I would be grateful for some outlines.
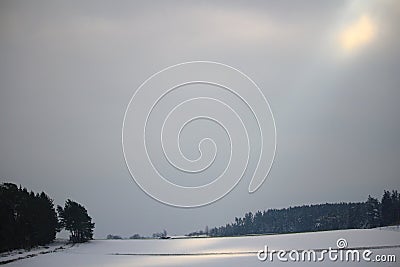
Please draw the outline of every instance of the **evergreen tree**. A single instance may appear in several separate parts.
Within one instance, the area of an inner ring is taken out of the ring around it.
[[[66,230],[70,231],[70,240],[75,243],[85,242],[93,238],[94,223],[92,223],[92,218],[88,215],[87,211],[83,206],[78,203],[68,199],[65,203],[64,209],[60,206],[56,207],[59,214],[60,219],[60,223],[63,228],[64,226]]]
[[[380,214],[380,205],[378,200],[369,196],[367,202],[366,201],[367,217],[367,224],[368,228],[372,228],[377,227],[380,225],[380,219],[381,221]]]
[[[19,192],[18,187],[14,184],[9,183],[5,183],[0,186],[0,240],[0,251],[5,251],[11,249],[18,248],[18,241],[16,234],[16,216],[15,212],[17,199]]]
[[[306,205],[281,209],[270,209],[262,212],[257,211],[254,216],[251,212],[245,213],[243,218],[236,217],[233,223],[224,226],[213,228],[209,231],[211,236],[232,236],[252,234],[291,233],[296,232],[319,231],[346,229],[354,229],[371,228],[379,226],[386,226],[400,223],[400,194],[396,191],[385,191],[381,203],[373,197],[369,196],[366,202],[354,203],[341,203],[310,205]]]
[[[58,222],[57,215],[54,208],[53,202],[43,191],[40,195],[33,192],[29,192],[26,188],[18,187],[14,184],[10,183],[2,183],[0,187],[0,251],[4,251],[17,248],[30,248],[37,245],[43,245],[52,242],[55,238],[58,227]]]
[[[391,224],[394,220],[393,206],[392,199],[390,192],[385,190],[381,201],[381,226],[386,226]]]
[[[392,219],[392,223],[390,224],[400,224],[400,194],[396,191],[398,190],[393,190],[391,195],[392,205],[392,214],[393,212]]]
[[[43,192],[39,195],[37,195],[35,203],[35,215],[36,219],[35,220],[36,230],[35,234],[37,235],[38,244],[42,245],[46,244],[55,239],[57,230],[59,231],[58,219],[57,214],[54,208],[53,200],[52,200]]]

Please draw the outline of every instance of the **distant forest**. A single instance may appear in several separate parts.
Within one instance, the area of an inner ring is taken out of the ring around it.
[[[187,234],[190,236],[202,235],[217,236],[233,236],[257,234],[275,234],[301,232],[320,231],[346,229],[351,229],[370,228],[400,224],[400,194],[396,191],[385,191],[381,200],[369,196],[366,202],[352,203],[340,203],[296,206],[282,209],[271,209],[264,211],[258,211],[254,214],[251,212],[246,213],[243,218],[235,218],[234,223],[229,223],[224,226],[203,230]]]
[[[0,252],[21,248],[28,249],[35,246],[48,244],[54,240],[57,232],[64,228],[71,232],[70,239],[73,242],[84,242],[92,238],[94,226],[91,217],[87,214],[87,210],[81,205],[71,200],[67,200],[64,207],[58,206],[56,211],[52,200],[45,192],[36,193],[11,183],[0,184]]]

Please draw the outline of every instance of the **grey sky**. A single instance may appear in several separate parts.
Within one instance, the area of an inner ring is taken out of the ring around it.
[[[168,1],[159,2],[101,1],[0,1],[0,180],[20,184],[36,191],[44,190],[60,205],[68,197],[85,205],[96,222],[95,237],[104,237],[108,232],[128,236],[134,233],[150,234],[165,228],[171,233],[182,234],[193,230],[225,224],[245,212],[292,205],[336,201],[362,201],[370,194],[380,197],[384,189],[400,189],[400,120],[400,88],[400,31],[400,3],[393,1],[297,1],[210,2]],[[278,136],[278,150],[272,171],[263,186],[254,194],[247,194],[248,180],[242,180],[232,192],[212,205],[194,209],[173,208],[155,201],[140,190],[130,177],[124,162],[121,145],[121,129],[124,112],[131,96],[141,83],[151,75],[167,66],[191,60],[210,60],[225,63],[243,71],[257,83],[270,102],[276,121]]]

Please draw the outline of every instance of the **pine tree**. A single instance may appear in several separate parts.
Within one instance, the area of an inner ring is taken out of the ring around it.
[[[36,205],[35,213],[36,215],[35,225],[37,225],[37,240],[38,244],[42,245],[46,244],[55,239],[56,233],[58,230],[58,219],[57,214],[54,208],[53,200],[51,200],[43,191],[40,195],[38,194],[35,199]]]
[[[393,207],[392,198],[390,192],[385,190],[381,201],[381,226],[387,226],[392,224],[394,220]]]
[[[55,238],[58,227],[58,222],[57,215],[54,208],[53,202],[45,193],[37,194],[33,192],[28,192],[27,188],[17,187],[15,184],[9,183],[0,184],[0,251],[4,251],[17,248],[30,248],[37,245],[43,245],[52,242]]]
[[[366,203],[367,215],[367,227],[370,228],[378,227],[380,224],[380,219],[381,221],[380,214],[380,205],[378,200],[369,196],[368,195],[368,199]]]
[[[64,209],[60,206],[57,207],[57,210],[61,219],[60,221],[60,225],[70,232],[70,240],[75,243],[85,242],[93,238],[94,223],[92,223],[92,218],[88,215],[87,211],[83,206],[78,203],[68,199],[65,203]]]
[[[393,190],[391,195],[392,203],[392,207],[393,219],[392,224],[400,224],[400,194],[396,191],[398,190]]]

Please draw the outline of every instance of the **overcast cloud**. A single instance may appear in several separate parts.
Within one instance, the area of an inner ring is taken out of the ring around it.
[[[400,120],[400,74],[400,2],[394,1],[242,1],[237,2],[145,1],[0,1],[0,181],[14,182],[35,191],[45,190],[60,205],[69,197],[85,205],[96,222],[95,236],[101,238],[110,233],[128,236],[134,233],[149,234],[166,228],[171,234],[183,234],[193,230],[222,225],[247,212],[302,204],[344,201],[364,201],[369,194],[379,198],[385,189],[400,189]],[[248,180],[242,180],[232,192],[212,205],[194,209],[182,209],[164,205],[147,196],[132,180],[124,162],[121,144],[122,121],[127,104],[138,86],[151,75],[168,66],[191,60],[209,60],[225,63],[241,70],[255,81],[268,99],[275,117],[278,137],[278,149],[271,173],[261,188],[254,194],[247,194]]]

